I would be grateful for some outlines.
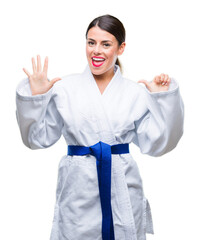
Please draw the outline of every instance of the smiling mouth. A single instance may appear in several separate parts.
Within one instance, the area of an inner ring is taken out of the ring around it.
[[[94,67],[99,67],[103,65],[105,60],[105,58],[99,57],[92,57],[92,63]]]

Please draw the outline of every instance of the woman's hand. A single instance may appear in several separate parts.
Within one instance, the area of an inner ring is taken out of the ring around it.
[[[142,80],[138,81],[138,83],[142,83],[145,84],[145,85],[150,92],[157,92],[168,91],[170,83],[171,80],[167,74],[163,74],[163,73],[158,76],[154,77],[153,81],[151,82],[145,81],[147,80]]]
[[[23,70],[29,78],[32,95],[44,94],[45,93],[54,85],[54,83],[62,79],[60,78],[55,78],[50,81],[49,82],[47,78],[48,62],[48,57],[45,58],[45,60],[43,69],[42,71],[41,60],[40,55],[37,55],[37,66],[36,68],[35,60],[36,59],[32,58],[32,62],[33,72],[32,76],[24,67]]]

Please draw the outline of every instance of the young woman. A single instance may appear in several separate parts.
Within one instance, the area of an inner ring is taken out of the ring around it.
[[[177,82],[165,74],[158,75],[150,82],[142,80],[146,87],[141,86],[133,81],[124,78],[121,74],[118,56],[122,54],[125,48],[125,30],[122,23],[116,17],[105,15],[92,20],[86,32],[86,52],[88,64],[83,74],[76,74],[47,81],[48,60],[47,56],[42,70],[40,55],[37,56],[37,67],[34,58],[32,58],[33,73],[31,75],[26,69],[22,69],[29,76],[18,85],[16,101],[17,105],[17,118],[24,144],[31,149],[46,148],[53,144],[63,135],[68,146],[68,154],[61,159],[59,166],[57,192],[55,211],[51,236],[51,240],[136,240],[146,240],[146,233],[153,233],[153,227],[149,203],[144,194],[140,175],[136,163],[129,152],[129,143],[133,142],[140,148],[142,153],[154,156],[160,156],[172,150],[177,144],[183,133],[183,105]]]

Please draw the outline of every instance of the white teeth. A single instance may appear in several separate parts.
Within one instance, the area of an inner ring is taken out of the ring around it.
[[[93,57],[92,59],[95,61],[99,61],[100,62],[106,60],[102,58],[97,58]]]

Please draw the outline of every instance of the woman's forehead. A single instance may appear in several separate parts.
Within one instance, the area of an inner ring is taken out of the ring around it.
[[[91,39],[97,41],[116,41],[116,40],[115,36],[108,32],[104,30],[103,30],[97,26],[93,27],[89,30],[87,35],[87,39]]]

